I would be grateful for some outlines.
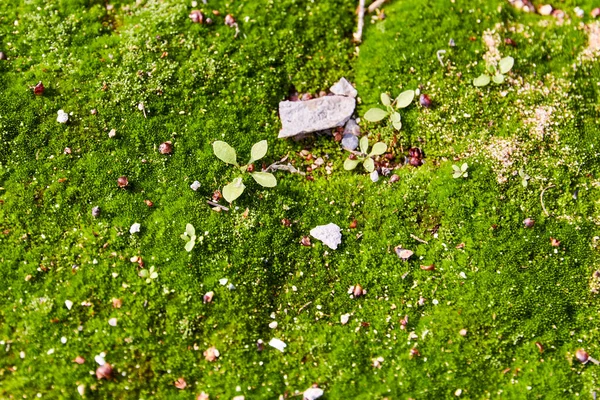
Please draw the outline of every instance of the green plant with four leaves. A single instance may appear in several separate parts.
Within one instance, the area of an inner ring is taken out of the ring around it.
[[[387,149],[387,145],[383,142],[379,142],[374,144],[370,153],[367,153],[369,146],[368,140],[367,136],[363,136],[359,143],[360,153],[354,153],[356,158],[349,158],[345,160],[344,165],[344,170],[352,170],[356,168],[358,164],[362,162],[363,166],[369,173],[374,171],[375,167],[374,161],[372,157],[384,154]]]
[[[456,165],[452,165],[453,173],[453,178],[467,178],[468,176],[468,171],[467,173],[468,168],[468,164],[467,163],[463,163],[460,167]]]
[[[387,93],[381,93],[380,98],[382,104],[386,107],[386,111],[377,107],[369,109],[364,115],[364,119],[370,122],[378,122],[389,116],[390,121],[396,130],[402,129],[401,116],[397,109],[402,109],[408,107],[412,102],[415,96],[415,90],[408,90],[401,93],[393,102]]]
[[[154,266],[152,266],[148,269],[143,269],[139,272],[139,276],[143,278],[146,278],[146,283],[150,283],[159,276]]]
[[[492,81],[497,84],[501,84],[505,81],[505,76],[512,68],[514,64],[514,58],[509,56],[508,56],[501,59],[498,64],[498,68],[492,65],[488,65],[486,68],[487,71],[478,77],[473,80],[473,85],[477,87],[482,87],[488,85]]]
[[[254,172],[254,168],[253,163],[261,159],[266,155],[268,148],[268,144],[266,140],[262,140],[252,146],[250,159],[247,164],[240,166],[237,161],[236,150],[224,141],[215,141],[213,144],[213,151],[217,158],[228,164],[236,166],[242,174],[248,172],[259,185],[270,188],[277,186],[277,180],[273,174],[266,172]],[[232,182],[224,186],[222,193],[225,200],[231,203],[241,196],[245,188],[242,176],[235,178]]]

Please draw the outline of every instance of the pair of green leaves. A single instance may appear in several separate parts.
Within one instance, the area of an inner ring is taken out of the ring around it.
[[[456,165],[452,165],[453,173],[453,178],[462,178],[460,177],[467,178],[468,176],[468,171],[467,173],[468,168],[468,164],[467,163],[463,163],[460,167]]]
[[[381,102],[386,108],[386,110],[378,108],[372,108],[367,111],[364,116],[365,119],[370,122],[378,122],[389,116],[390,121],[396,130],[400,130],[402,128],[401,117],[400,113],[396,110],[408,107],[414,99],[415,95],[415,90],[408,90],[403,92],[393,101],[387,93],[381,93],[380,98]]]
[[[179,237],[187,242],[185,246],[185,250],[188,252],[192,252],[191,251],[195,245],[196,239],[195,229],[193,225],[188,223],[187,225],[186,223],[186,229],[184,233]]]
[[[520,177],[522,178],[521,183],[523,187],[527,187],[528,185],[528,181],[530,178],[530,176],[521,168],[518,172]]]
[[[359,142],[361,154],[354,159],[349,158],[345,160],[344,165],[344,170],[352,170],[356,168],[358,164],[362,162],[364,169],[370,173],[374,171],[375,167],[372,157],[384,154],[387,149],[387,145],[382,142],[375,143],[372,148],[371,152],[367,153],[368,151],[369,145],[367,136],[363,136]]]
[[[497,84],[502,84],[505,79],[505,74],[509,72],[512,68],[514,64],[514,58],[508,56],[499,60],[498,69],[493,66],[488,66],[488,72],[481,75],[473,80],[473,85],[477,87],[482,87],[488,85],[492,81]]]
[[[237,161],[237,155],[235,149],[223,141],[215,141],[213,144],[213,150],[215,155],[224,162],[238,167],[242,173],[246,172],[251,164],[261,159],[266,155],[268,148],[268,144],[266,140],[262,140],[252,146],[250,159],[246,165],[240,166]],[[230,183],[223,188],[223,197],[230,203],[240,197],[246,187],[243,183],[242,176],[236,178]],[[258,184],[264,187],[276,187],[277,181],[273,174],[265,172],[250,172],[251,175]]]

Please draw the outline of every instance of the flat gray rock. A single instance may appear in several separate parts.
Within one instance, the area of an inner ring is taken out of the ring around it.
[[[341,143],[343,148],[348,150],[353,151],[359,146],[359,141],[358,137],[351,134],[345,134],[342,139]]]
[[[340,126],[344,126],[351,116],[355,108],[356,100],[351,97],[334,95],[303,101],[284,101],[279,103],[279,113],[282,124],[282,128],[279,133],[278,138],[284,138],[291,137],[299,135],[334,128]]]
[[[318,226],[314,228],[310,231],[310,235],[319,240],[323,242],[325,245],[334,250],[338,248],[337,247],[341,242],[342,235],[340,227],[332,223],[328,223],[330,224]]]
[[[350,134],[356,136],[360,136],[360,128],[359,126],[354,119],[349,119],[345,126],[344,131],[344,135],[346,135]]]
[[[349,81],[342,77],[341,79],[330,88],[331,93],[344,96],[355,98],[357,95],[357,90],[353,87]]]

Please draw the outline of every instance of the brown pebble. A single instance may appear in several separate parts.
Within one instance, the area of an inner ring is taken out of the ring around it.
[[[113,370],[111,365],[109,363],[105,363],[97,368],[96,371],[96,375],[98,379],[105,379],[107,380],[111,378]]]
[[[204,20],[204,14],[199,10],[192,10],[189,15],[189,17],[192,21],[194,23],[198,23],[202,24]]]
[[[118,178],[117,182],[119,187],[122,188],[126,188],[129,184],[128,179],[126,176],[122,176]]]
[[[307,247],[311,246],[311,242],[309,237],[307,236],[303,236],[300,242],[300,244],[303,246]]]
[[[169,141],[167,141],[160,144],[159,149],[160,154],[167,155],[167,154],[171,154],[173,149],[172,147],[172,143]]]

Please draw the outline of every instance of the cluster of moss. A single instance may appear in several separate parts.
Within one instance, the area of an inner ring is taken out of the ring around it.
[[[188,17],[192,5],[178,0],[113,1],[56,0],[8,1],[0,6],[0,48],[9,58],[0,62],[0,286],[4,294],[0,300],[0,394],[4,397],[76,398],[78,385],[85,385],[87,398],[195,398],[202,390],[215,398],[274,398],[304,390],[316,382],[330,398],[395,398],[452,397],[459,390],[466,397],[585,397],[598,386],[596,369],[573,363],[571,353],[582,346],[593,356],[598,353],[597,297],[590,293],[590,277],[597,267],[597,170],[599,63],[582,59],[593,1],[561,1],[559,5],[573,16],[562,24],[551,17],[519,13],[503,1],[398,0],[385,5],[386,18],[368,24],[358,54],[352,41],[356,3],[347,0],[210,2],[198,5],[215,20],[213,25],[193,24]],[[363,123],[363,132],[396,144],[389,150],[400,160],[409,146],[422,147],[427,155],[424,166],[398,168],[399,181],[392,184],[341,168],[346,155],[329,136],[314,136],[299,142],[278,140],[277,104],[293,91],[317,93],[343,76],[355,82],[360,97],[359,116],[378,101],[380,92],[395,93],[418,86],[434,100],[431,110],[414,104],[403,113],[403,130],[396,134],[389,125]],[[278,171],[278,188],[266,190],[252,183],[228,212],[214,212],[205,201],[231,179],[234,172],[214,157],[210,144],[216,139],[228,141],[243,155],[260,139],[270,140],[266,164],[287,156],[303,171],[309,165],[298,154],[303,148],[332,162],[333,174],[317,168],[312,179]],[[483,71],[484,31],[493,30],[502,40],[499,51],[516,59],[509,83],[477,89],[470,82]],[[314,226],[331,222],[343,227],[342,245],[334,252],[318,242],[307,248],[299,242]],[[498,183],[499,162],[490,156],[489,144],[500,138],[520,146],[503,173],[507,181]],[[554,107],[552,135],[534,139],[528,117],[539,107]],[[99,381],[93,374],[100,351],[114,367],[113,379]],[[191,222],[203,238],[189,254],[179,236]],[[259,353],[256,342],[276,337],[288,344],[283,354],[269,347]],[[132,256],[157,269],[158,278],[147,284]],[[468,179],[452,179],[452,163],[469,163]],[[393,253],[397,244],[416,253],[405,263]],[[353,300],[346,290],[357,283],[367,289],[367,295]],[[201,352],[214,345],[222,355],[211,364]],[[240,35],[221,21],[228,12],[238,20]],[[157,145],[170,139],[174,147],[173,155],[160,155]],[[66,126],[55,121],[59,108],[71,114]],[[34,96],[30,87],[42,80],[46,88],[43,96]],[[516,172],[521,168],[532,177],[525,188]],[[569,11],[577,5],[589,13],[581,20]],[[536,220],[535,227],[526,230],[521,223],[527,216]],[[128,176],[130,188],[117,187],[118,176]],[[180,376],[189,384],[183,391],[173,385]],[[141,222],[141,233],[131,235],[128,227]],[[204,304],[202,295],[214,290],[214,301]],[[236,286],[233,291],[218,282],[223,277]],[[351,313],[349,324],[341,325],[339,315]],[[95,205],[103,210],[97,219],[90,214]],[[71,362],[78,354],[87,360],[81,365]],[[198,192],[188,187],[195,179],[201,183]],[[121,298],[122,308],[114,308],[112,299]],[[435,55],[444,49],[443,67]],[[435,263],[434,272],[418,268]],[[273,315],[278,328],[268,328]],[[421,356],[409,356],[415,346]],[[550,237],[562,242],[551,247]]]

